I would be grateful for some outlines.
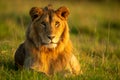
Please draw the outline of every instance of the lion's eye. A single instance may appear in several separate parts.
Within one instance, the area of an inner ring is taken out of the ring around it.
[[[45,22],[41,22],[41,24],[43,27],[44,29],[46,27],[46,23]]]
[[[60,22],[56,21],[55,24],[56,27],[59,27],[60,26]]]

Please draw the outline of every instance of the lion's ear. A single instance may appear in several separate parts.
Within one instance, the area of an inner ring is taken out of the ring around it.
[[[57,11],[56,9],[56,14],[61,17],[65,19],[67,19],[69,14],[69,9],[67,7],[64,6],[60,7]]]
[[[32,19],[33,20],[39,16],[43,13],[43,10],[40,8],[36,7],[32,7],[29,13]]]

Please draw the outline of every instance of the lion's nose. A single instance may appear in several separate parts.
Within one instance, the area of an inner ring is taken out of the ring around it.
[[[47,37],[51,40],[56,37],[53,35],[48,35]]]

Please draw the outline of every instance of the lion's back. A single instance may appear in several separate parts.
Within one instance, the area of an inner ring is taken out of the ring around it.
[[[20,43],[20,45],[16,51],[15,54],[14,58],[15,60],[15,64],[18,69],[18,67],[22,68],[24,64],[25,56],[25,46],[23,42],[21,45]]]

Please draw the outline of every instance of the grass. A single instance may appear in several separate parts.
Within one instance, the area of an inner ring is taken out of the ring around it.
[[[50,80],[48,79],[55,80],[120,80],[120,28],[120,7],[118,3],[111,2],[101,3],[95,2],[97,3],[91,2],[82,2],[78,1],[74,2],[60,1],[42,1],[34,0],[36,1],[28,0],[15,0],[9,1],[5,0],[1,0],[0,3],[0,80]],[[32,6],[37,6],[41,7],[45,6],[50,3],[52,3],[56,9],[61,6],[61,4],[66,6],[69,7],[70,11],[71,14],[70,14],[68,22],[70,29],[71,40],[72,40],[74,47],[74,52],[77,57],[78,58],[81,65],[81,67],[83,71],[83,75],[73,76],[67,78],[61,77],[61,75],[60,74],[56,74],[56,75],[50,78],[47,77],[43,74],[35,72],[36,71],[22,70],[16,71],[14,67],[14,54],[19,44],[24,41],[25,37],[25,31],[30,21],[29,11]]]

